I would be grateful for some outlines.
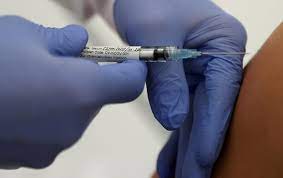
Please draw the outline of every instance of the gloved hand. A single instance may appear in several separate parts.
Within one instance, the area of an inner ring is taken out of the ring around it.
[[[74,144],[81,136],[92,119],[99,111],[103,105],[111,103],[119,103],[131,101],[137,97],[142,91],[144,84],[147,70],[143,63],[139,62],[127,62],[119,64],[100,66],[92,61],[88,61],[84,59],[76,58],[85,46],[88,38],[87,32],[82,27],[75,25],[71,25],[61,29],[51,28],[47,28],[35,24],[22,18],[13,16],[5,16],[0,18],[0,116],[0,166],[3,168],[18,167],[22,166],[36,168],[41,168],[47,166],[53,162],[58,153]]]
[[[242,75],[242,56],[212,55],[214,56],[203,56],[196,59],[179,62],[157,63],[148,64],[148,76],[147,81],[148,95],[152,110],[155,116],[162,125],[169,130],[178,129],[160,153],[157,169],[161,178],[206,178],[210,177],[211,170],[220,150],[239,89]],[[216,52],[244,52],[246,42],[246,33],[241,23],[208,0],[177,0],[173,1],[165,0],[117,0],[114,9],[116,26],[122,37],[131,45],[159,46],[166,45],[172,45],[180,47],[197,49],[201,51]]]

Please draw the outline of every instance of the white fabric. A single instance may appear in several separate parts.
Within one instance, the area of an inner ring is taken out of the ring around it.
[[[56,0],[66,7],[67,7],[77,14],[78,17],[82,19],[86,19],[92,16],[97,13],[98,14],[100,14],[107,22],[110,26],[114,28],[115,27],[114,23],[113,14],[113,9],[114,1],[116,0]]]

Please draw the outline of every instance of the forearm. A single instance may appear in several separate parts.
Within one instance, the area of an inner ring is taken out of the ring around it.
[[[283,24],[281,24],[271,36],[259,52],[253,59],[251,63],[246,68],[243,82],[231,125],[224,147],[214,170],[214,178],[235,178],[242,177],[257,178],[261,177],[278,178],[283,177],[283,172],[282,168],[283,160],[283,142],[282,138],[283,132],[283,124],[282,120],[283,116],[282,104],[283,94],[283,75],[282,71],[283,67]]]

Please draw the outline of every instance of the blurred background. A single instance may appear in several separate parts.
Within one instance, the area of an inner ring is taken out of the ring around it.
[[[74,146],[60,155],[51,166],[43,170],[21,169],[10,171],[4,170],[0,170],[0,177],[7,178],[78,178],[128,178],[132,177],[139,178],[144,178],[149,177],[154,170],[157,156],[170,133],[164,130],[155,120],[150,110],[145,90],[142,95],[133,103],[104,107],[100,113],[91,124],[80,141]],[[0,0],[0,15],[11,14],[19,15],[46,26],[58,27],[62,27],[69,24],[80,24],[86,27],[90,35],[89,44],[104,45],[123,45],[117,34],[108,25],[100,16],[96,15],[90,18],[86,21],[82,21],[77,17],[75,13],[63,7],[54,1],[50,0]],[[214,0],[217,4],[240,20],[246,28],[248,33],[248,40],[247,51],[253,53],[245,57],[245,64],[249,61],[270,34],[283,19],[283,0],[264,0],[260,1],[256,0],[239,0],[235,1],[219,0]],[[80,6],[79,0],[64,0],[65,5],[74,1]]]

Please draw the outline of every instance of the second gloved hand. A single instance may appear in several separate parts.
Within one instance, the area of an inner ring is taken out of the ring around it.
[[[166,128],[170,130],[176,130],[160,154],[157,167],[160,178],[209,178],[214,163],[218,156],[226,131],[235,100],[239,90],[242,73],[242,62],[243,56],[238,55],[234,56],[214,55],[212,56],[203,56],[196,59],[177,62],[159,63],[148,64],[148,76],[147,81],[148,95],[152,110],[158,121]],[[118,30],[123,38],[131,45],[157,46],[170,45],[210,52],[245,52],[246,34],[244,28],[235,18],[225,12],[209,0],[116,0],[115,7],[115,20]]]
[[[11,16],[4,16],[0,18],[0,52],[0,167],[5,168],[23,167],[41,168],[50,165],[58,154],[63,150],[74,144],[81,136],[92,119],[99,111],[103,105],[113,103],[121,103],[130,101],[134,99],[140,94],[143,89],[147,70],[143,63],[137,62],[127,62],[104,66],[100,66],[94,62],[83,59],[77,58],[87,42],[88,38],[87,32],[81,27],[76,25],[71,25],[61,29],[52,28],[48,28],[38,25],[19,17]]]

